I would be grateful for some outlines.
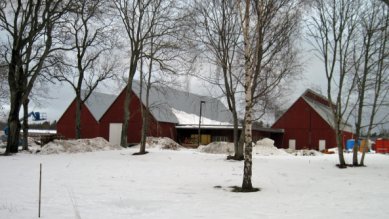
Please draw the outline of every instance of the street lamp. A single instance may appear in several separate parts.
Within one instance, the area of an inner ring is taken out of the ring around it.
[[[201,131],[201,125],[202,109],[202,104],[205,104],[205,101],[200,101],[200,113],[199,120],[198,135],[198,146],[200,145]]]

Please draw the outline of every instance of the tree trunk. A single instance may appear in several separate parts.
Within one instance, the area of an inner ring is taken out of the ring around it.
[[[244,150],[240,149],[239,139],[240,141],[239,134],[239,123],[238,119],[237,114],[236,112],[233,112],[234,124],[233,136],[234,144],[234,152],[235,150],[234,159],[237,160],[243,160],[244,158],[243,151]],[[242,131],[243,133],[243,129],[242,127]]]
[[[251,179],[252,175],[252,120],[253,96],[252,92],[253,84],[253,73],[252,64],[250,56],[250,42],[249,38],[250,16],[250,6],[251,2],[248,0],[246,0],[244,16],[244,20],[242,29],[243,31],[244,44],[245,68],[245,81],[244,85],[245,93],[245,101],[244,134],[245,138],[244,161],[244,173],[242,185],[242,191],[253,191]]]
[[[246,103],[245,128],[245,147],[244,152],[245,150],[244,163],[244,174],[242,186],[242,190],[245,191],[251,191],[253,190],[252,181],[251,183],[252,171],[252,149],[253,145],[252,138],[252,108],[248,104],[252,101],[246,99]]]
[[[142,115],[142,124],[143,122],[141,133],[141,142],[140,149],[139,153],[141,154],[145,154],[146,152],[146,140],[147,124],[147,115],[146,117],[147,113],[146,114],[145,109],[143,109]],[[143,108],[143,106],[139,106],[141,107]]]
[[[7,139],[7,145],[6,149],[5,154],[16,153],[18,152],[19,141],[21,125],[19,119],[19,113],[22,103],[22,92],[18,91],[15,91],[11,90],[11,108],[9,114],[8,123],[9,131]]]
[[[146,84],[146,98],[145,109],[143,109],[143,106],[141,106],[143,110],[142,111],[142,116],[143,120],[142,127],[142,141],[140,153],[144,154],[147,153],[146,150],[146,139],[149,128],[149,111],[150,113],[149,106],[149,100],[151,85],[151,76],[152,72],[153,58],[150,59],[149,67],[148,78]],[[153,54],[153,38],[151,38],[151,54]]]
[[[130,59],[130,68],[128,73],[128,77],[126,90],[125,94],[124,109],[122,132],[121,137],[121,146],[123,147],[127,147],[128,145],[128,133],[130,114],[130,106],[132,91],[132,85],[134,77],[136,72],[141,50],[140,46],[137,42],[135,48],[137,49],[132,49],[132,53]]]
[[[244,158],[244,152],[245,136],[245,125],[243,124],[241,133],[239,137],[238,148],[238,154],[241,154],[242,156],[242,161]]]
[[[336,140],[338,148],[339,165],[340,168],[346,168],[346,163],[344,158],[343,149],[343,145],[342,141],[343,143],[342,133],[339,129],[336,134]]]
[[[76,98],[76,110],[75,114],[76,118],[75,120],[76,122],[75,133],[76,139],[80,139],[82,137],[81,132],[81,100],[81,95],[78,91]]]
[[[28,122],[28,109],[29,99],[26,99],[23,103],[23,109],[24,113],[23,120],[23,150],[28,150],[28,131],[29,127]]]
[[[144,98],[142,97],[143,91],[143,61],[141,58],[140,69],[140,94],[139,92],[140,100],[140,106],[139,106],[141,110],[142,120],[141,136],[140,149],[138,154],[145,154],[146,152],[146,141],[147,119],[146,110],[147,106],[143,107],[142,99]]]
[[[128,135],[128,130],[130,114],[130,108],[129,110],[130,105],[132,88],[132,79],[129,78],[126,89],[124,105],[124,116],[122,129],[121,140],[121,146],[123,147],[127,147],[128,141],[127,143]]]
[[[361,159],[359,164],[360,166],[364,166],[364,161],[365,155],[367,151],[370,147],[370,139],[369,135],[371,134],[368,134],[368,137],[366,139],[366,144],[364,148],[363,149]]]

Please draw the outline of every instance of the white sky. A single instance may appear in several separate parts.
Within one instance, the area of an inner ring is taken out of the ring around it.
[[[51,85],[48,95],[52,98],[43,99],[41,104],[37,105],[31,102],[30,111],[45,112],[49,121],[58,120],[73,100],[75,96],[73,89],[66,83]],[[304,69],[302,73],[302,80],[295,82],[292,86],[294,87],[293,92],[289,94],[288,102],[284,104],[286,107],[290,105],[308,88],[320,88],[324,92],[325,84],[325,79],[320,60],[313,56],[313,52],[310,52],[305,49],[304,56],[310,58],[304,58]],[[196,78],[191,77],[189,80],[189,86],[188,88],[190,92],[205,95],[214,95],[218,88],[213,89],[205,86],[206,83]],[[111,86],[98,86],[98,91],[105,93],[114,93],[120,91],[116,83],[113,82]]]

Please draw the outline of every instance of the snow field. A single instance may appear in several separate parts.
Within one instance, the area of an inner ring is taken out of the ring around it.
[[[39,163],[43,164],[42,218],[259,218],[386,218],[389,213],[387,206],[389,199],[389,192],[387,184],[389,180],[389,156],[368,153],[366,162],[369,167],[340,169],[336,168],[337,154],[318,156],[253,156],[253,185],[262,189],[260,192],[247,194],[230,192],[229,186],[239,186],[242,180],[243,162],[227,161],[225,155],[199,153],[195,150],[184,149],[177,151],[149,148],[150,153],[143,156],[132,156],[132,152],[137,152],[137,147],[128,149],[83,153],[64,153],[47,155],[22,153],[12,156],[0,157],[2,172],[0,180],[0,218],[37,218]],[[352,154],[346,154],[348,160]]]

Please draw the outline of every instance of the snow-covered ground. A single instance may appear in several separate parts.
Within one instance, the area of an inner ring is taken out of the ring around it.
[[[41,154],[20,153],[12,156],[0,156],[1,175],[0,180],[0,218],[38,218],[38,207],[39,163],[43,165],[41,218],[195,218],[351,218],[387,218],[389,214],[389,156],[378,154],[367,154],[366,161],[368,167],[340,169],[336,168],[337,154],[317,156],[294,156],[290,155],[280,156],[271,155],[265,156],[254,153],[252,185],[262,188],[260,192],[252,193],[231,193],[229,186],[239,186],[242,180],[243,162],[227,161],[225,154],[210,154],[188,149],[172,150],[162,150],[160,146],[147,149],[150,153],[140,156],[131,156],[140,149],[136,147],[127,149],[77,153]],[[351,161],[351,154],[346,154],[347,161]]]

